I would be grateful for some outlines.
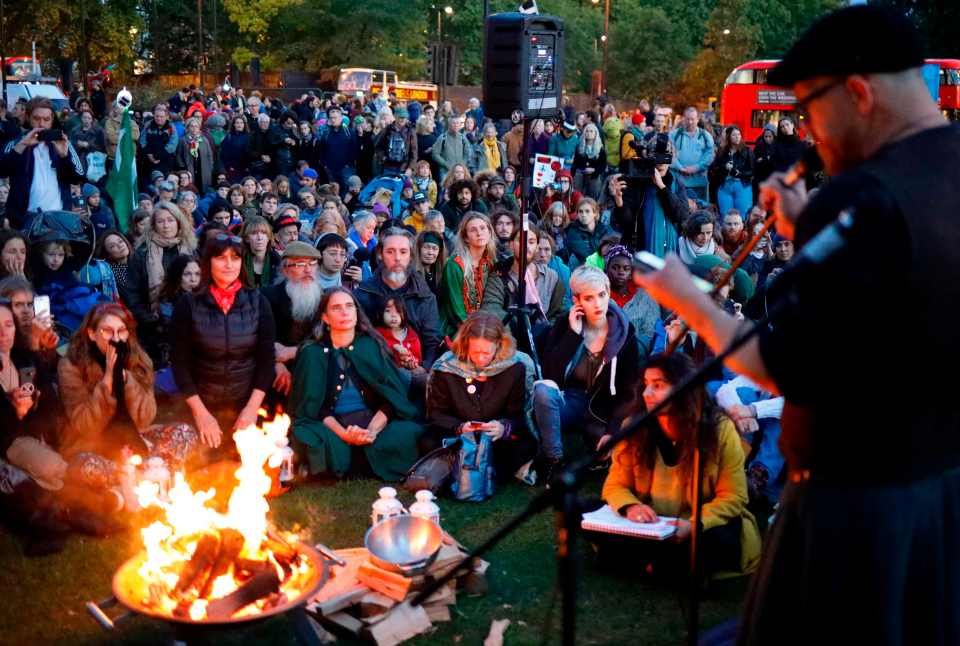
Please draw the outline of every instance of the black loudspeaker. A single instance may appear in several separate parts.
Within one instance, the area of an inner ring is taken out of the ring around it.
[[[485,24],[483,99],[485,115],[495,119],[509,119],[514,111],[521,110],[525,118],[553,118],[560,106],[562,91],[564,40],[563,20],[554,16],[533,15],[514,12],[495,14],[487,17]]]

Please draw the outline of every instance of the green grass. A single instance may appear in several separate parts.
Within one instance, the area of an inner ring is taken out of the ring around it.
[[[19,538],[0,531],[0,587],[9,597],[0,607],[0,644],[159,644],[172,637],[166,625],[138,617],[121,624],[113,635],[105,633],[85,612],[84,601],[109,597],[113,570],[140,549],[139,533],[134,532],[108,539],[72,538],[65,552],[40,559],[24,558]],[[416,645],[481,644],[493,618],[508,618],[513,622],[506,633],[506,644],[541,644],[555,580],[552,513],[543,513],[511,536],[489,555],[489,592],[481,598],[459,597],[452,622],[439,624],[434,632],[409,642]],[[578,644],[641,644],[648,646],[683,643],[684,620],[674,591],[643,582],[600,574],[593,568],[589,548],[581,544],[582,559],[578,619]],[[369,522],[370,507],[380,483],[360,480],[302,487],[272,501],[273,517],[280,527],[305,529],[313,540],[335,548],[360,546]],[[483,504],[458,503],[447,498],[440,501],[443,527],[469,547],[477,544],[522,508],[540,489],[511,483]],[[736,580],[715,585],[701,605],[701,626],[710,627],[735,614],[745,591],[746,581]],[[210,635],[210,644],[295,644],[285,620],[276,619],[244,629]],[[555,604],[551,643],[560,643],[559,598]],[[595,474],[585,488],[586,495],[597,495],[601,478]],[[412,494],[403,493],[403,501],[412,503]]]

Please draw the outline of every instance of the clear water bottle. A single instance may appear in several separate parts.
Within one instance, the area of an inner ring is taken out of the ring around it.
[[[421,517],[432,521],[440,526],[440,511],[438,506],[434,501],[435,497],[430,490],[421,490],[416,492],[416,502],[410,508],[410,514],[414,516]]]
[[[373,503],[371,519],[373,525],[391,517],[400,515],[406,512],[406,510],[397,498],[397,491],[392,487],[382,487],[379,491],[379,498]]]
[[[287,486],[293,482],[295,473],[294,470],[294,462],[293,464],[294,453],[293,449],[288,446],[284,446],[280,451],[282,458],[281,469],[279,475],[279,481],[282,486]]]

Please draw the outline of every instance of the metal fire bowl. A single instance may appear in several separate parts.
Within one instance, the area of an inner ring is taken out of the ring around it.
[[[307,582],[299,596],[268,610],[259,613],[222,619],[210,619],[194,620],[187,617],[176,617],[145,606],[141,602],[146,587],[137,570],[147,558],[144,551],[125,562],[117,571],[113,578],[112,587],[114,596],[119,603],[134,613],[155,618],[172,623],[197,626],[234,625],[257,621],[285,613],[296,607],[305,603],[325,584],[329,576],[328,562],[314,548],[299,542],[295,546],[299,553],[309,560],[312,566],[312,576]]]
[[[388,518],[371,527],[365,535],[365,545],[374,564],[384,569],[401,573],[410,576],[417,574],[426,569],[435,559],[441,547],[442,541],[442,532],[439,526],[431,520],[409,515],[401,515]]]

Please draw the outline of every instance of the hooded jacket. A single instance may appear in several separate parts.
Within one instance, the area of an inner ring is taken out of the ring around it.
[[[600,435],[619,422],[612,413],[631,400],[635,382],[640,379],[638,346],[634,329],[619,306],[610,301],[607,313],[608,333],[602,352],[603,358],[602,366],[588,394],[588,425],[594,427]],[[537,345],[542,367],[542,379],[554,381],[562,392],[567,386],[567,381],[584,351],[583,337],[570,329],[568,317],[559,317],[546,335],[542,337]]]
[[[606,236],[614,233],[613,229],[608,225],[598,221],[593,231],[588,231],[584,225],[577,220],[566,230],[565,245],[571,256],[571,266],[575,266],[573,261],[575,257],[577,266],[584,263],[587,257],[598,251],[601,240]]]
[[[382,312],[387,298],[391,296],[398,296],[402,298],[406,309],[409,323],[421,340],[423,356],[423,365],[427,370],[431,367],[437,355],[438,347],[441,341],[441,328],[437,300],[421,274],[411,270],[406,285],[395,291],[382,280],[382,266],[369,278],[360,283],[355,292],[356,297],[364,311],[371,320],[376,320]]]

